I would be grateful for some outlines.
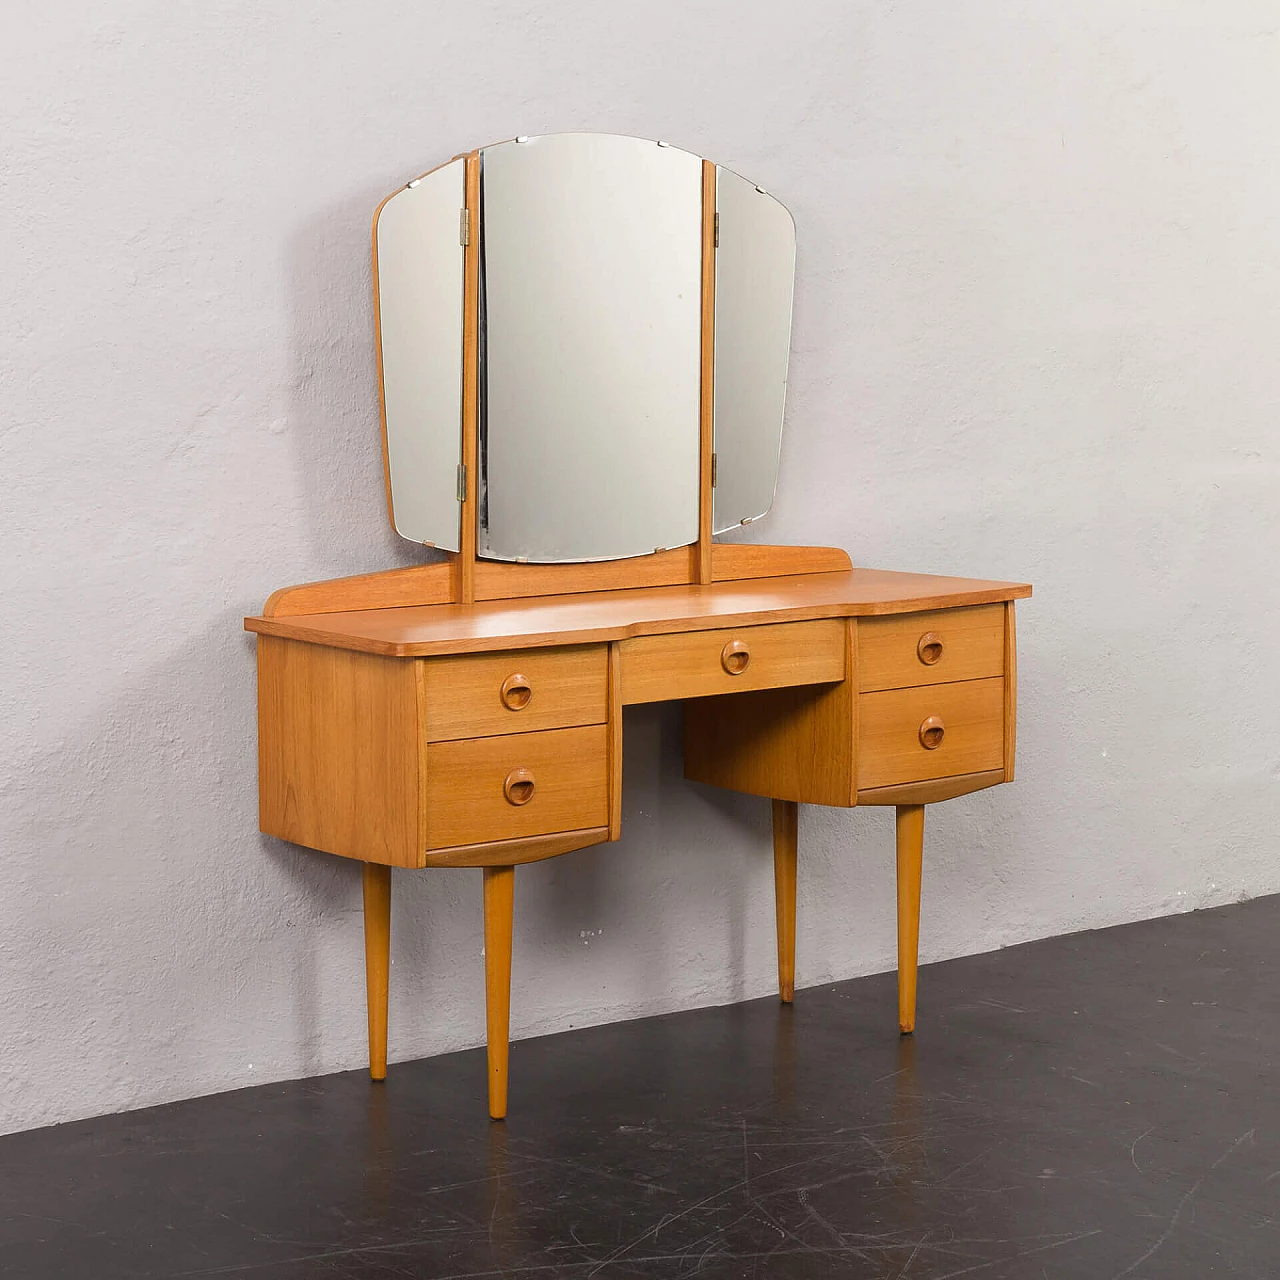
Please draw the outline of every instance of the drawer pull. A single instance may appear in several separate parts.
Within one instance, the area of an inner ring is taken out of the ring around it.
[[[527,678],[521,674],[512,674],[503,681],[500,692],[502,702],[510,711],[520,711],[528,706],[532,697],[532,688]]]
[[[535,781],[531,770],[520,768],[512,771],[508,774],[504,782],[503,790],[506,800],[511,804],[518,807],[526,804],[533,799],[535,791]]]
[[[917,646],[917,655],[921,663],[928,666],[936,664],[943,655],[943,642],[941,637],[938,633],[930,631],[920,637]]]
[[[734,640],[727,643],[724,647],[721,654],[721,664],[725,672],[732,676],[740,675],[746,671],[750,662],[750,653],[746,642]]]
[[[926,750],[933,750],[942,745],[945,734],[945,726],[943,720],[937,716],[930,716],[921,723],[919,730],[919,741]]]

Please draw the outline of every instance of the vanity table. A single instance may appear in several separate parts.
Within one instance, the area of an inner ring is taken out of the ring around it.
[[[389,506],[398,533],[449,553],[436,563],[283,589],[245,626],[258,635],[260,828],[282,839],[363,862],[370,1074],[386,1073],[391,867],[478,866],[483,872],[490,1116],[505,1116],[514,868],[620,837],[624,706],[683,700],[686,778],[772,799],[780,998],[794,998],[798,804],[896,806],[900,1030],[914,1029],[924,806],[1013,779],[1016,712],[1014,601],[1031,595],[1024,584],[857,569],[840,549],[714,542],[715,535],[758,520],[773,502],[789,347],[795,226],[778,201],[731,171],[659,142],[576,133],[511,141],[461,156],[393,193],[374,216],[379,365]]]

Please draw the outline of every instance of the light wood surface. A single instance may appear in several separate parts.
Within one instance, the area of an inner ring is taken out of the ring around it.
[[[371,1078],[378,1082],[386,1078],[390,949],[391,868],[385,865],[364,863],[362,877],[365,946],[369,1060]]]
[[[793,801],[774,799],[772,804],[775,886],[775,905],[780,999],[787,1004],[793,1002],[795,979],[796,909],[798,833],[798,805]]]
[[[608,826],[607,728],[602,725],[433,743],[427,750],[426,849],[436,849]],[[504,785],[511,772],[522,769],[530,772],[536,791],[528,803],[512,804],[504,794]]]
[[[456,601],[454,564],[442,559],[433,563],[287,587],[274,592],[264,604],[262,618],[295,617],[360,609],[372,610],[410,606],[448,604]]]
[[[430,867],[476,867],[518,865],[544,860],[610,840],[609,829],[602,826],[518,839],[475,843],[426,852],[422,865]]]
[[[608,651],[605,644],[424,659],[426,735],[429,742],[604,723],[607,716]],[[502,696],[503,685],[515,675],[525,678],[528,700]]]
[[[749,626],[728,630],[707,630],[633,638],[619,642],[616,647],[621,661],[622,702],[628,704],[707,696],[748,690],[841,681],[845,670],[845,628],[841,620],[835,619],[785,624]]]
[[[860,725],[858,774],[860,787],[867,789],[1004,768],[1004,687],[1002,678],[989,679],[859,694]],[[921,727],[933,716],[945,724],[945,736],[937,749],[928,749],[921,743]]]
[[[1004,662],[1005,667],[1004,781],[1011,783],[1014,779],[1016,748],[1017,686],[1017,664],[1015,614],[1015,604],[1011,599],[1005,606]]]
[[[498,1120],[505,1118],[507,1108],[510,992],[513,922],[514,866],[484,867],[483,877],[487,1050],[489,1112],[491,1119]]]
[[[623,723],[621,681],[621,664],[616,645],[609,645],[608,650],[608,738],[609,817],[608,836],[609,840],[619,840],[621,833],[622,809],[623,745]]]
[[[715,353],[716,191],[716,165],[704,159],[702,163],[700,402],[700,494],[697,581],[704,584],[713,582],[712,542],[713,512],[714,388]]]
[[[527,565],[480,560],[476,565],[476,600],[486,601],[689,584],[695,582],[697,547],[693,545],[625,560],[587,564]],[[456,562],[444,560],[434,563],[294,586],[275,591],[265,604],[261,617],[281,617],[453,603],[459,601]],[[852,568],[847,553],[836,548],[742,544],[712,544],[713,574],[716,582],[846,571]]]
[[[1005,666],[1004,607],[1000,604],[971,608],[957,608],[868,620],[859,624],[859,688],[863,692],[1000,676]],[[921,657],[922,642],[926,637],[940,649],[939,657],[928,651]]]
[[[847,673],[844,687],[848,692],[850,705],[851,737],[848,749],[849,761],[848,769],[850,789],[853,797],[851,803],[855,803],[859,786],[858,757],[858,747],[861,732],[859,699],[856,691],[861,659],[860,640],[861,621],[852,617],[846,619],[847,635]],[[843,722],[837,728],[843,730]],[[829,732],[828,740],[833,736]]]
[[[997,769],[955,776],[858,790],[856,800],[858,806],[877,805],[922,805],[940,802],[1005,782],[1003,770]]]
[[[324,645],[400,657],[421,656],[619,640],[639,635],[835,617],[872,616],[1028,597],[1032,588],[1022,584],[856,569],[841,573],[809,574],[750,581],[630,591],[599,592],[521,601],[344,611],[320,615],[246,618],[246,630]]]
[[[522,564],[481,560],[476,566],[477,600],[501,600],[688,584],[696,580],[697,544],[619,560],[579,564]]]
[[[303,845],[363,861],[406,866],[420,865],[419,800],[418,691],[414,663],[398,662],[367,654],[263,636],[258,641],[259,767],[260,826],[265,833]]]
[[[465,499],[462,505],[460,551],[456,559],[456,591],[453,598],[464,605],[476,600],[476,562],[478,527],[478,471],[479,294],[480,232],[480,153],[475,151],[467,155],[465,177],[466,206],[469,213],[471,232],[464,256],[462,459],[466,474]]]
[[[913,1033],[915,1025],[924,824],[925,809],[923,805],[899,805],[896,810],[897,911],[898,955],[898,995],[900,1032]]]
[[[843,619],[846,652],[841,682],[835,684],[802,686],[698,699],[684,705],[684,762],[686,778],[738,791],[792,801],[846,807],[855,803],[857,698],[855,688],[857,626],[853,619]]]
[[[713,581],[724,582],[818,573],[841,573],[851,571],[852,565],[848,553],[838,548],[736,543],[713,543],[712,548]]]

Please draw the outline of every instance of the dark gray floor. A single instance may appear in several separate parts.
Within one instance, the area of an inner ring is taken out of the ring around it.
[[[511,1120],[494,1126],[484,1117],[484,1054],[476,1051],[393,1067],[385,1087],[354,1073],[265,1087],[0,1139],[0,1276],[27,1279],[222,1276],[272,1280],[318,1277],[812,1277],[1046,1280],[1280,1275],[1280,896],[1221,909],[1037,943],[925,968],[917,1037],[897,1038],[892,974],[802,991],[792,1010],[767,1000],[525,1041],[513,1046]]]

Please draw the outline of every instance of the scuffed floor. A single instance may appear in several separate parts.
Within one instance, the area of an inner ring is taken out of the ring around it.
[[[801,991],[792,1010],[768,1000],[526,1041],[513,1046],[511,1120],[494,1126],[483,1116],[484,1054],[475,1051],[394,1067],[382,1088],[356,1073],[267,1087],[0,1139],[0,1277],[243,1277],[247,1280],[422,1277],[848,1277],[854,1280],[1097,1280],[1280,1276],[1280,896],[1232,907],[1057,939],[925,968],[917,1037],[897,1038],[892,974]]]

